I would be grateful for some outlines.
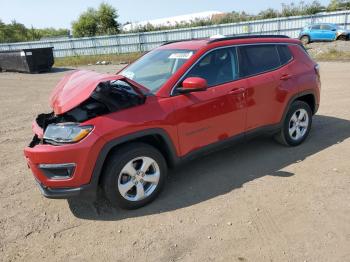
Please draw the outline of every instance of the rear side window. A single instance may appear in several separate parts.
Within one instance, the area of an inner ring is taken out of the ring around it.
[[[320,28],[322,30],[331,30],[334,28],[329,25],[321,25]]]
[[[279,55],[277,50],[276,45],[249,45],[247,46],[242,46],[238,48],[239,53],[240,77],[244,77],[257,74],[275,69],[276,68],[280,67],[281,63],[280,62]]]
[[[320,25],[313,25],[311,29],[314,30],[319,30],[320,29]]]
[[[290,51],[290,50],[287,45],[277,45],[277,48],[281,64],[282,65],[286,64],[292,59],[292,55]]]

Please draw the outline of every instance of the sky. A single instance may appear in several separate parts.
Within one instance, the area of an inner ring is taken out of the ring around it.
[[[121,24],[129,21],[134,22],[187,14],[206,11],[244,11],[255,14],[261,10],[269,8],[280,9],[282,3],[291,3],[291,0],[238,0],[175,0],[171,1],[161,0],[104,0],[108,3],[115,7],[118,11],[119,16],[118,20]],[[22,23],[28,27],[43,28],[49,27],[60,28],[70,28],[72,21],[77,19],[79,15],[89,7],[97,7],[103,0],[21,0],[0,0],[0,19],[7,24],[13,20]],[[330,0],[320,0],[321,4],[327,5]],[[312,2],[307,0],[304,2]]]

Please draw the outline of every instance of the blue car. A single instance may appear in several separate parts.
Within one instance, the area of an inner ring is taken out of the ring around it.
[[[322,24],[317,24],[309,25],[303,28],[302,29],[299,34],[299,38],[304,45],[314,41],[324,41],[345,40],[349,40],[350,31],[342,28],[337,25],[338,24],[326,23],[320,23]]]

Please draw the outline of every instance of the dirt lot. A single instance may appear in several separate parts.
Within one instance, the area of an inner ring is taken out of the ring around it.
[[[289,148],[278,145],[268,138],[260,138],[202,158],[171,172],[166,189],[156,201],[147,207],[134,211],[114,210],[103,200],[90,204],[79,201],[49,200],[41,196],[27,167],[22,152],[32,136],[31,121],[40,112],[49,111],[48,96],[53,87],[66,71],[58,68],[51,73],[34,75],[11,73],[0,73],[0,230],[0,261],[38,261],[42,260],[61,261],[279,261],[350,261],[350,87],[350,63],[325,63],[321,64],[323,86],[321,107],[315,119],[310,137],[301,147]],[[96,66],[96,70],[114,72],[114,66]]]

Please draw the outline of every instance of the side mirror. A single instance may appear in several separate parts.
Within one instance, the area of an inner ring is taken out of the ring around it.
[[[207,82],[205,79],[198,77],[188,77],[190,78],[186,78],[182,83],[182,87],[178,87],[176,90],[180,93],[187,93],[194,92],[203,91],[207,90],[208,86]]]
[[[337,31],[337,29],[336,28],[332,28],[331,31]]]

